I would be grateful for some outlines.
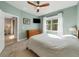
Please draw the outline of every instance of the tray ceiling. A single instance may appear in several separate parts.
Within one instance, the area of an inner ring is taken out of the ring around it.
[[[8,1],[6,2],[13,6],[19,9],[24,11],[33,15],[40,16],[53,12],[66,8],[76,5],[78,2],[76,1],[41,1],[40,4],[42,4],[46,2],[48,2],[50,5],[48,7],[44,7],[40,8],[40,11],[38,12],[36,12],[36,8],[33,6],[27,3],[27,1]],[[37,3],[33,1],[31,1],[34,3]]]

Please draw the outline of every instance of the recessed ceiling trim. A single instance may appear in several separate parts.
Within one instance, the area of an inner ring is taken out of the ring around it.
[[[7,3],[21,10],[36,16],[40,16],[53,12],[66,8],[68,8],[72,6],[77,5],[78,2],[76,1],[45,1],[41,2],[41,4],[45,2],[48,2],[50,5],[49,6],[45,8],[41,8],[39,13],[37,13],[35,7],[32,6],[27,3],[27,1],[7,1]]]

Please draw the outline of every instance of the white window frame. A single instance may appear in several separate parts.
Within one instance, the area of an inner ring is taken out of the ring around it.
[[[57,32],[57,36],[58,35],[62,36],[63,34],[63,13],[60,13],[55,16],[49,17],[44,17],[43,20],[43,33],[47,33],[46,25],[46,21],[52,19],[58,19],[58,26],[56,27],[58,27],[57,30],[58,31],[51,31],[53,32]]]
[[[58,25],[57,25],[57,30],[52,30],[52,26],[51,26],[51,29],[49,30],[47,29],[47,31],[51,31],[51,32],[57,32],[58,29]],[[52,25],[52,20],[58,20],[58,19],[53,19],[53,18],[52,19],[49,19],[51,21],[51,25]],[[46,20],[47,23],[47,20]],[[58,24],[58,23],[57,23]],[[47,24],[46,24],[47,25]],[[47,27],[47,26],[46,27]]]
[[[47,25],[46,22],[47,20],[51,20],[51,21],[59,18],[58,17],[56,14],[56,16],[48,17],[43,18],[46,19],[42,22],[44,23],[44,27],[42,28],[46,28],[42,30],[44,30],[44,33],[48,31],[49,32],[57,32],[58,31],[58,27],[57,30],[51,30],[53,29],[49,30],[45,29],[47,28],[46,25]],[[52,23],[51,22],[51,24],[52,24]]]

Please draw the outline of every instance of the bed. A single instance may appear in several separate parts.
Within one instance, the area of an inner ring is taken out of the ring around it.
[[[61,37],[54,35],[53,36],[49,34],[37,34],[39,35],[32,36],[28,41],[28,48],[37,54],[38,56],[43,57],[79,57],[79,42],[78,38],[72,35],[66,35],[61,38]]]

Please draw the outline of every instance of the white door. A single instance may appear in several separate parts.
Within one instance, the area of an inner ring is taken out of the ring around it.
[[[5,43],[4,38],[4,14],[0,9],[0,54],[1,52],[4,48],[4,44],[5,46],[4,41]]]

